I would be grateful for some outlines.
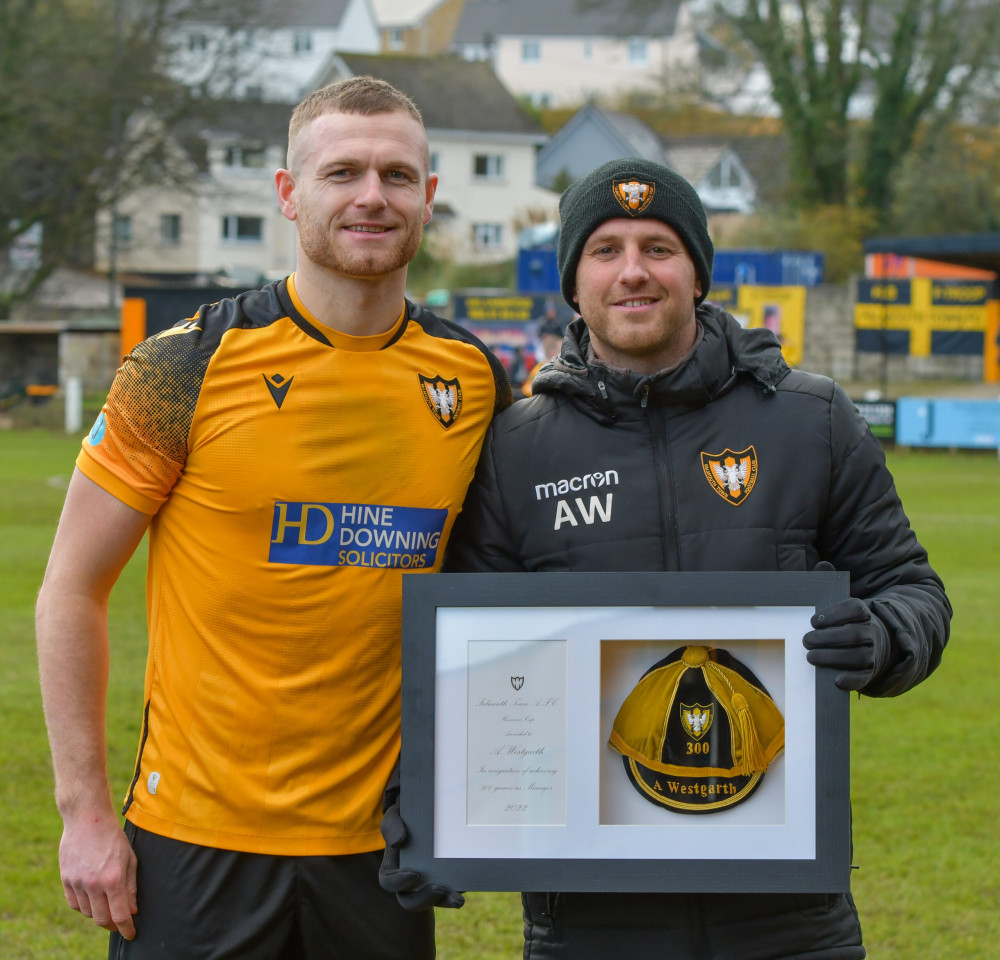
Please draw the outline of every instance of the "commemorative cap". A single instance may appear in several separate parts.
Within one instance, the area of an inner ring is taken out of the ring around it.
[[[650,802],[684,813],[710,813],[743,803],[756,790],[767,769],[784,745],[784,719],[765,688],[748,667],[722,648],[691,645],[677,649],[648,669],[622,704],[614,722],[608,743],[622,755],[625,771],[636,790]]]
[[[562,293],[567,303],[575,309],[576,304],[572,297],[576,284],[576,273],[584,245],[591,234],[604,221],[620,218],[651,219],[665,223],[677,232],[693,261],[702,292],[694,303],[701,304],[711,287],[714,247],[708,233],[706,212],[697,193],[687,180],[666,166],[646,159],[632,157],[609,161],[571,184],[560,197],[559,208],[561,224],[557,250],[557,262]]]

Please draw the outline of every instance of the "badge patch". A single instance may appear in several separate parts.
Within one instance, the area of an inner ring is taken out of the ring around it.
[[[445,429],[450,428],[458,418],[462,405],[462,391],[458,379],[445,380],[439,376],[430,378],[418,374],[421,391],[428,406],[435,417]]]
[[[758,472],[758,461],[755,449],[752,445],[745,450],[738,452],[727,449],[717,454],[701,453],[703,471],[712,489],[730,504],[739,505],[748,497],[756,481]]]
[[[524,683],[524,677],[522,676],[516,677],[512,675],[510,679],[512,687],[515,691],[519,691],[522,687]]]
[[[614,196],[625,211],[631,216],[635,216],[644,211],[651,203],[655,194],[655,183],[649,183],[631,179],[627,180],[613,180],[613,187]]]
[[[700,740],[711,728],[714,717],[714,711],[712,705],[686,704],[681,703],[680,708],[680,715],[683,728],[688,735],[695,740]]]

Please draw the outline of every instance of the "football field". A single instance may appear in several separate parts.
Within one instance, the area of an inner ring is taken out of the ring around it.
[[[876,960],[985,960],[995,957],[1000,937],[1000,858],[998,847],[1000,704],[1000,462],[994,454],[898,451],[888,455],[909,518],[946,586],[955,611],[952,636],[941,667],[923,685],[895,700],[851,699],[853,824],[854,828],[854,887],[870,956]],[[40,430],[0,430],[0,959],[79,960],[106,956],[106,935],[65,905],[56,860],[61,825],[52,798],[51,772],[38,689],[33,630],[33,606],[79,440]],[[112,670],[108,711],[109,762],[114,796],[121,797],[130,779],[137,745],[145,653],[144,556],[143,550],[126,571],[111,601]],[[444,960],[520,957],[521,910],[516,894],[469,893],[464,909],[438,912],[438,956]]]

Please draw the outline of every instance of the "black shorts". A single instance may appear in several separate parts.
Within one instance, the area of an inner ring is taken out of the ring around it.
[[[128,823],[125,830],[137,856],[137,893],[136,938],[131,942],[112,932],[108,960],[353,960],[431,960],[435,955],[433,910],[411,913],[400,907],[394,895],[381,890],[377,877],[382,851],[342,856],[277,856],[229,851],[190,844],[143,831]]]

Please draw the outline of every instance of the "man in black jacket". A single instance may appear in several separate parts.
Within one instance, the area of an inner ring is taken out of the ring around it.
[[[558,255],[563,297],[582,315],[568,330],[562,353],[536,374],[531,397],[498,416],[487,435],[476,476],[450,542],[445,568],[454,571],[809,571],[822,563],[851,573],[851,597],[816,613],[804,642],[810,664],[837,670],[837,686],[875,696],[896,695],[919,683],[939,664],[952,613],[942,585],[909,526],[878,443],[842,389],[827,378],[789,369],[772,332],[744,329],[726,312],[707,302],[714,253],[702,205],[693,188],[673,171],[648,161],[627,158],[606,164],[570,186],[560,204],[562,227]],[[652,955],[679,960],[856,960],[865,956],[857,913],[851,895],[524,893],[525,958],[585,960]]]

